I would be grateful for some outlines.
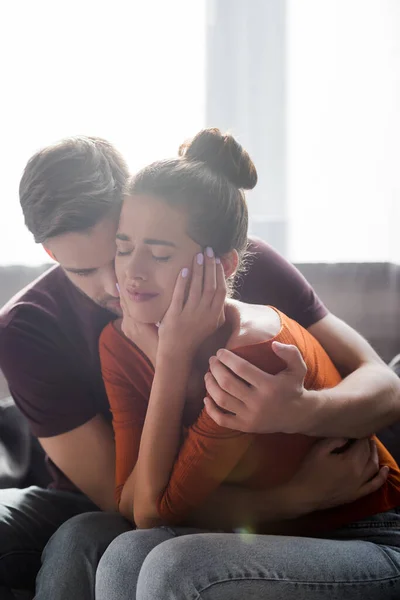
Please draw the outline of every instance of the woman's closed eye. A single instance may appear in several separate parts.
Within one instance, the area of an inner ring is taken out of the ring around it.
[[[131,254],[132,252],[132,250],[123,251],[118,249],[117,248],[116,255],[119,256],[127,256]]]
[[[157,261],[158,262],[166,262],[171,259],[171,256],[158,256],[152,255],[153,259]]]

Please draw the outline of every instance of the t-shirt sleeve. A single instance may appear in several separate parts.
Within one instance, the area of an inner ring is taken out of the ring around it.
[[[307,329],[328,314],[327,309],[312,287],[296,267],[288,261],[264,241],[255,238],[250,241],[248,265],[244,273],[239,278],[237,295],[244,302],[254,303],[274,306]]]
[[[16,404],[29,422],[32,433],[38,437],[52,437],[71,430],[83,424],[95,416],[96,412],[94,402],[87,384],[77,365],[71,362],[71,358],[56,345],[55,338],[45,335],[39,315],[32,323],[16,318],[0,331],[0,367],[6,377],[10,392]]]

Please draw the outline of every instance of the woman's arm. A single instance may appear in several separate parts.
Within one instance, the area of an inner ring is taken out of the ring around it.
[[[191,369],[192,363],[191,357],[185,356],[178,352],[172,356],[161,352],[157,356],[157,365],[141,439],[138,458],[134,472],[131,476],[132,482],[128,479],[124,492],[124,499],[126,503],[126,493],[133,490],[133,508],[134,522],[138,528],[150,528],[159,525],[155,502],[158,496],[167,484],[179,445],[182,428],[182,413],[185,401],[187,384]]]
[[[157,508],[157,500],[168,483],[180,443],[182,428],[182,413],[186,397],[187,386],[194,357],[201,343],[218,329],[223,313],[226,290],[222,265],[216,263],[214,258],[206,255],[203,262],[194,259],[190,287],[186,298],[188,269],[184,269],[178,277],[171,304],[160,326],[155,375],[151,392],[136,465],[129,487],[132,493],[134,520],[138,528],[154,527],[160,523]]]
[[[141,392],[143,385],[143,370],[147,365],[141,363],[142,357],[133,346],[131,346],[109,325],[101,335],[99,347],[101,362],[102,374],[113,418],[113,427],[115,446],[115,467],[114,494],[116,507],[129,520],[133,521],[132,506],[127,506],[123,494],[125,484],[135,466],[139,450],[140,440],[147,408],[147,399]],[[130,378],[126,377],[129,372]]]
[[[182,522],[196,509],[204,505],[205,503],[232,471],[248,449],[254,439],[253,435],[234,431],[216,425],[208,415],[204,408],[195,423],[190,427],[186,438],[175,461],[171,475],[162,492],[157,499],[157,509],[160,521],[165,524],[174,524]]]

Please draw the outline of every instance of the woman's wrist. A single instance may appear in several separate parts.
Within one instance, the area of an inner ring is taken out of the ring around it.
[[[183,366],[187,365],[189,367],[191,366],[193,359],[195,355],[195,351],[193,350],[179,345],[179,340],[173,345],[165,344],[161,342],[159,343],[157,351],[157,365],[166,364],[176,366]]]

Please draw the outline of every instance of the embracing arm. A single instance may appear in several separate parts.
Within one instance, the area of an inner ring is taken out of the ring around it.
[[[210,367],[213,377],[206,385],[209,396],[214,400],[206,406],[210,416],[221,425],[246,432],[269,433],[279,431],[287,433],[300,433],[321,437],[345,436],[351,438],[366,437],[400,419],[400,381],[380,359],[368,343],[358,333],[334,316],[329,314],[309,328],[309,332],[320,342],[344,378],[337,386],[322,390],[304,390],[303,383],[306,369],[300,353],[295,346],[274,344],[274,351],[287,364],[287,368],[275,376],[270,376],[225,349]],[[223,414],[218,407],[233,411],[235,416]],[[249,384],[244,384],[236,375]]]
[[[365,339],[345,323],[330,313],[320,321],[310,327],[309,331],[321,344],[344,377],[343,381],[330,390],[322,390],[318,393],[314,392],[316,409],[310,424],[310,434],[315,435],[335,436],[339,434],[355,438],[362,438],[382,429],[400,419],[400,380],[383,362]]]
[[[327,509],[357,500],[379,489],[387,479],[388,467],[379,467],[379,458],[375,443],[367,440],[358,440],[340,454],[332,451],[342,446],[347,440],[338,438],[325,440],[316,443],[306,455],[294,477],[286,484],[267,490],[256,491],[237,486],[221,485],[208,497],[207,502],[190,513],[190,522],[192,526],[208,529],[222,529],[230,531],[240,528],[250,530],[262,523],[264,529],[274,534],[274,523],[288,520],[303,516],[315,511]]]
[[[261,240],[252,240],[250,249],[254,254],[249,270],[243,279],[242,295],[246,301],[253,301],[256,289],[259,295],[257,303],[273,304],[308,330],[322,345],[344,378],[340,384],[326,392],[315,392],[304,397],[302,407],[307,418],[301,421],[301,414],[297,420],[293,412],[288,420],[285,416],[300,397],[303,372],[298,367],[301,361],[298,353],[284,352],[289,372],[298,374],[287,384],[288,378],[283,375],[275,381],[259,376],[252,387],[237,389],[234,376],[220,368],[212,369],[217,385],[212,387],[216,394],[209,393],[216,403],[226,408],[239,406],[244,409],[239,417],[233,420],[222,418],[220,422],[226,426],[248,432],[289,431],[297,433],[312,433],[318,436],[345,436],[356,438],[366,436],[400,420],[400,382],[384,364],[365,339],[345,323],[328,312],[298,269]],[[276,415],[275,428],[270,415],[277,397],[282,405],[281,415]],[[211,416],[218,418],[224,416],[211,405]],[[244,362],[235,362],[241,372],[247,371]],[[328,407],[328,399],[333,400]]]
[[[62,472],[85,494],[101,509],[105,511],[116,511],[116,505],[114,495],[115,469],[115,456],[113,432],[111,427],[100,414],[86,423],[68,432],[51,437],[39,438],[40,443],[47,454]]]
[[[50,458],[72,483],[91,499],[102,510],[115,510],[114,493],[114,473],[115,457],[112,427],[99,412],[93,398],[93,391],[78,368],[75,359],[61,350],[63,345],[57,346],[56,337],[47,337],[50,326],[46,316],[38,311],[26,311],[23,319],[16,316],[6,331],[2,331],[0,337],[0,363],[16,403],[29,422],[31,429]]]

